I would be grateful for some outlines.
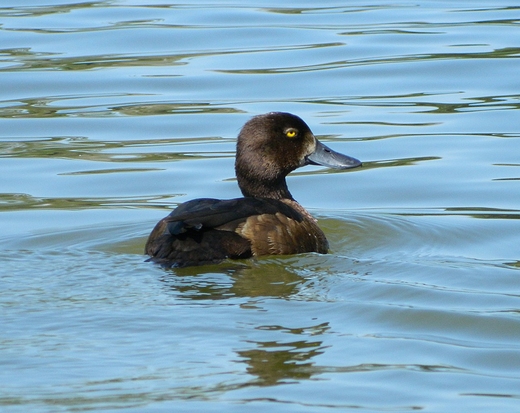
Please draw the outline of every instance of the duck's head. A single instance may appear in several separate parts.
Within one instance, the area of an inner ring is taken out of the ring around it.
[[[238,184],[244,196],[276,198],[292,198],[287,188],[285,177],[292,171],[299,167],[311,164],[320,165],[337,169],[346,169],[361,166],[361,162],[354,158],[335,152],[317,140],[308,126],[302,119],[292,114],[279,112],[273,112],[254,117],[245,124],[238,137],[235,167]]]

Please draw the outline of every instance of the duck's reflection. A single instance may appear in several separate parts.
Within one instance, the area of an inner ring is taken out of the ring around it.
[[[167,271],[161,279],[169,293],[175,294],[176,298],[195,300],[216,300],[235,299],[239,297],[253,298],[239,303],[240,308],[258,308],[260,297],[285,299],[299,293],[302,284],[307,281],[306,277],[298,274],[296,269],[301,267],[292,264],[292,259],[287,257],[243,262],[226,267],[219,265],[214,267],[194,268]],[[235,351],[238,357],[236,362],[248,364],[246,370],[254,378],[239,386],[266,386],[298,380],[308,379],[318,372],[311,359],[323,352],[325,347],[319,337],[329,329],[328,322],[304,327],[289,328],[278,325],[266,325],[254,326],[255,331],[265,331],[267,340],[242,340]]]
[[[220,299],[228,299],[232,297],[276,297],[283,298],[288,297],[296,293],[299,285],[305,282],[305,278],[298,274],[291,266],[290,258],[284,260],[270,259],[259,262],[249,261],[245,263],[232,263],[227,266],[223,265],[199,267],[192,267],[180,269],[166,270],[161,280],[167,288],[182,298],[195,300]]]
[[[297,340],[259,341],[255,341],[256,348],[244,350],[238,350],[237,354],[241,357],[240,361],[248,364],[247,372],[257,377],[252,384],[266,386],[294,380],[308,379],[317,372],[312,359],[316,356],[323,353],[324,349],[323,342],[314,338],[323,334],[329,329],[328,322],[316,325],[300,328],[285,328],[281,326],[264,326],[260,329],[272,331],[279,331],[297,336]]]
[[[309,379],[314,373],[312,358],[323,352],[322,341],[309,341],[301,340],[290,342],[278,342],[274,341],[262,342],[256,342],[257,348],[248,350],[238,351],[236,352],[243,360],[243,362],[248,364],[247,371],[250,374],[256,376],[254,384],[266,386],[294,380]]]

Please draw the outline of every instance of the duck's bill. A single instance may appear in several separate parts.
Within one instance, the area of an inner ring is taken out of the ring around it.
[[[338,169],[346,169],[360,167],[363,163],[357,159],[334,151],[317,140],[316,141],[316,147],[313,153],[312,153],[306,157],[306,164],[317,165]]]

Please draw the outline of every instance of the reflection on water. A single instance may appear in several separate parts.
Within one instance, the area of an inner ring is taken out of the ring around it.
[[[17,140],[0,142],[1,157],[38,158],[72,159],[88,161],[125,163],[144,162],[153,162],[204,159],[209,155],[213,157],[234,156],[234,154],[215,153],[207,151],[207,147],[213,143],[226,141],[224,139],[216,138],[164,139],[132,141],[133,142],[91,141],[85,138],[60,137],[23,141]],[[196,153],[182,153],[174,152],[170,149],[176,146],[189,145],[202,146],[203,150]],[[169,147],[169,152],[157,152]]]
[[[164,269],[167,274],[160,278],[168,287],[180,294],[179,297],[196,300],[217,299],[228,299],[232,297],[289,297],[297,291],[298,285],[306,281],[289,267],[275,260],[256,262],[247,260],[228,263],[220,265],[204,267],[205,278],[200,278],[200,268],[172,269]],[[214,270],[215,281],[208,279]],[[222,271],[228,273],[227,277],[222,278]]]
[[[282,382],[286,383],[298,380],[310,379],[313,375],[313,357],[323,353],[322,342],[318,341],[295,341],[293,342],[259,342],[256,349],[240,351],[237,352],[238,356],[242,358],[244,363],[248,363],[247,372],[252,375],[259,378],[254,381],[254,385],[269,386]]]
[[[120,102],[113,106],[107,106],[107,104],[95,104],[95,101],[104,100],[112,100],[117,96],[95,95],[91,96],[52,97],[44,98],[25,99],[17,101],[4,101],[0,103],[3,107],[0,112],[0,117],[9,118],[33,118],[86,117],[133,116],[157,116],[162,115],[206,113],[211,114],[230,114],[243,112],[238,109],[202,102],[196,103],[184,102],[174,103],[160,102],[134,103],[124,105]],[[121,100],[135,99],[135,96],[120,96]],[[70,106],[65,105],[67,100],[73,100]],[[93,100],[93,104],[88,105],[89,100]],[[80,101],[85,103],[79,106]]]
[[[37,208],[41,209],[60,210],[58,209],[72,210],[99,208],[124,208],[141,206],[146,207],[154,203],[159,204],[165,197],[132,197],[110,198],[106,197],[89,199],[73,198],[36,198],[26,194],[0,194],[0,211],[12,211]],[[117,170],[116,172],[146,172],[146,170]]]
[[[518,404],[520,297],[518,115],[520,100],[518,73],[520,8],[510,2],[420,2],[336,4],[332,1],[297,5],[241,2],[184,4],[119,1],[72,2],[7,1],[0,5],[0,301],[0,410],[41,412],[49,410],[239,412],[249,409],[278,412],[379,411],[514,411]],[[330,148],[361,158],[365,167],[347,172],[308,167],[292,174],[287,182],[295,198],[316,215],[330,242],[331,253],[245,260],[204,267],[167,270],[145,261],[143,245],[154,223],[179,203],[198,197],[239,197],[233,166],[237,131],[251,116],[275,109],[299,114]]]

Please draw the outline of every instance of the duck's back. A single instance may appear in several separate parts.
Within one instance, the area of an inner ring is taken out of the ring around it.
[[[275,254],[291,254],[307,252],[327,253],[328,243],[325,236],[312,217],[295,201],[287,199],[279,200],[274,199],[245,197],[229,200],[205,199],[196,199],[182,204],[156,225],[149,237],[145,249],[151,260],[166,266],[180,267],[216,263],[228,258],[236,259]]]

